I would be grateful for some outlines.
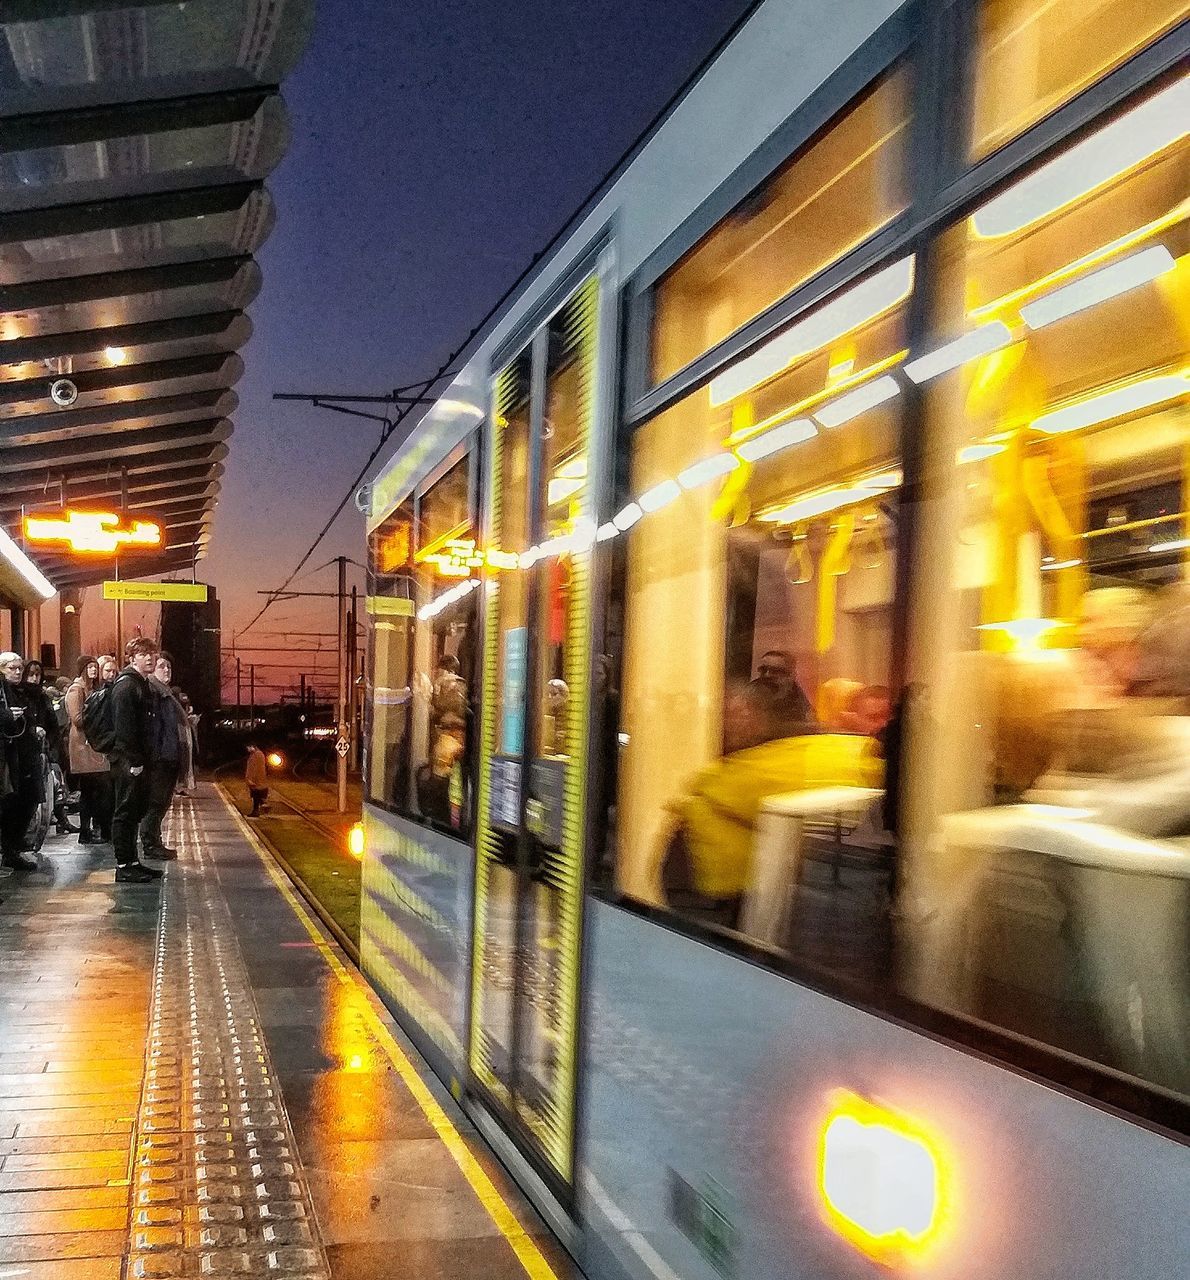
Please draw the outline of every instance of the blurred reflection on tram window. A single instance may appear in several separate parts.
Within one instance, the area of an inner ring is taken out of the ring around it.
[[[627,538],[615,867],[618,891],[848,975],[883,981],[888,972],[888,927],[894,863],[883,803],[884,737],[892,718],[892,648],[900,472],[901,402],[887,375],[906,357],[905,311],[915,269],[912,258],[900,258],[874,269],[633,434],[631,490],[640,495],[669,478],[682,476],[682,495],[641,519]]]
[[[369,622],[371,630],[369,683],[371,692],[367,761],[367,795],[373,803],[401,807],[408,801],[408,777],[410,710],[412,700],[410,656],[415,611],[412,552],[413,548],[414,502],[411,497],[387,518],[369,536]]]
[[[632,433],[629,491],[640,497],[679,480],[615,545],[625,559],[614,869],[618,893],[784,955],[853,989],[937,1007],[1182,1094],[1190,1093],[1190,236],[1186,195],[1190,78],[1168,80],[1014,181],[941,234],[929,253],[878,265]],[[901,500],[902,407],[910,384],[921,389],[912,508]],[[915,284],[929,299],[928,338],[908,353],[904,301]],[[907,620],[906,645],[893,664],[894,618]],[[915,534],[897,562],[904,524]]]
[[[465,564],[476,545],[472,467],[474,454],[466,453],[419,495],[414,559],[418,606],[412,649],[411,795],[407,807],[409,816],[418,817],[450,833],[465,837],[471,830],[473,805],[471,761],[475,735],[475,717],[470,692],[475,684],[479,591],[470,591],[438,610],[439,600],[478,573],[478,567]]]
[[[1190,81],[1170,82],[1000,193],[943,235],[933,289],[936,346],[997,323],[998,347],[924,383],[928,466],[913,582],[909,676],[926,690],[932,713],[907,735],[901,835],[900,970],[905,991],[920,1000],[990,1022],[1180,1093],[1190,1092],[1190,411],[1190,255],[1185,189]]]
[[[1129,58],[1186,17],[1186,0],[1131,0],[1126,6],[1115,0],[979,0],[974,68],[971,146],[976,157],[989,153],[1068,101],[1095,80]]]
[[[467,562],[475,544],[471,452],[465,452],[382,522],[370,537],[371,715],[368,738],[367,786],[369,799],[416,821],[426,822],[464,838],[470,833],[473,808],[471,754],[474,749],[474,707],[470,691],[474,686],[479,591],[450,596],[478,570]]]

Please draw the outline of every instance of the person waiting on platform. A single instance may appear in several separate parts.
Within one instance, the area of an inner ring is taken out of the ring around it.
[[[822,732],[806,726],[787,734],[788,692],[766,681],[755,680],[728,691],[724,716],[724,756],[699,769],[669,806],[675,821],[662,857],[661,879],[667,902],[678,911],[736,928],[744,895],[751,883],[755,825],[765,798],[772,796],[833,786],[879,787],[883,770],[872,740],[853,734]]]
[[[25,691],[20,687],[25,665],[19,654],[9,651],[0,654],[0,747],[3,757],[0,767],[0,861],[4,866],[21,870],[36,870],[38,860],[25,850],[25,834],[42,795],[41,786],[39,729],[29,708]]]
[[[62,749],[61,730],[56,708],[45,685],[44,668],[40,661],[31,660],[26,663],[22,683],[30,706],[43,733],[42,748],[48,759],[49,769],[43,785],[52,790],[54,795],[47,797],[51,802],[56,834],[78,834],[78,829],[70,824],[66,809],[64,777],[65,754]]]
[[[115,801],[112,827],[116,864],[116,881],[122,883],[144,883],[161,878],[161,870],[143,865],[137,858],[138,831],[150,802],[151,769],[157,738],[157,699],[148,682],[156,663],[158,648],[153,639],[138,637],[129,642],[126,648],[128,663],[113,682],[110,695],[112,703],[111,716],[115,742],[109,755],[114,781]]]
[[[149,801],[138,831],[144,857],[163,860],[176,860],[177,851],[165,845],[162,838],[162,825],[172,803],[173,795],[189,744],[189,727],[186,713],[171,689],[172,660],[168,652],[158,651],[148,682],[156,701],[156,734],[153,759],[149,767]]]
[[[255,818],[260,816],[261,808],[265,807],[268,795],[267,774],[267,761],[265,755],[254,742],[248,742],[247,747],[247,758],[245,772],[245,779],[252,805],[249,817]]]
[[[68,750],[70,769],[78,785],[80,796],[80,820],[79,843],[85,844],[110,841],[112,810],[111,772],[107,758],[87,743],[83,727],[83,711],[87,697],[101,686],[99,660],[84,654],[78,662],[78,676],[67,691],[66,704],[69,719]]]

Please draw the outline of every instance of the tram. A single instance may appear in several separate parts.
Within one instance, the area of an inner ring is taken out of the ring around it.
[[[1190,12],[1183,0],[762,1],[752,8],[481,336],[465,365],[365,492],[370,573],[361,965],[380,995],[594,1280],[817,1280],[904,1272],[979,1280],[1168,1279],[1190,1258],[1190,222]]]

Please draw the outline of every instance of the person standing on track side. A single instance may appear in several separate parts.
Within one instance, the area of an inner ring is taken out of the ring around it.
[[[114,782],[115,798],[112,831],[116,860],[116,881],[122,883],[146,883],[161,878],[162,870],[144,866],[137,859],[138,830],[150,800],[150,767],[153,761],[157,724],[156,700],[148,680],[155,667],[158,649],[154,640],[139,636],[126,646],[128,664],[117,677],[111,691],[115,744],[110,754]]]
[[[260,817],[260,809],[267,799],[268,794],[267,777],[267,761],[264,754],[255,743],[248,743],[247,748],[248,753],[245,774],[245,779],[253,805],[248,817]]]

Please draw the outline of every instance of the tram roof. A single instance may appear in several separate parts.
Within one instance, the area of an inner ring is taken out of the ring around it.
[[[0,452],[0,526],[19,542],[22,511],[85,502],[156,516],[165,527],[164,546],[121,566],[142,576],[188,568],[202,556],[209,540],[244,363],[238,352],[253,331],[245,310],[260,290],[262,276],[253,256],[273,228],[274,208],[264,183],[285,152],[290,134],[279,86],[305,46],[312,27],[314,0],[7,0],[0,12]],[[55,587],[82,586],[112,576],[112,559],[28,548],[29,556]],[[78,396],[68,407],[56,408],[49,387],[62,374],[75,384]]]

